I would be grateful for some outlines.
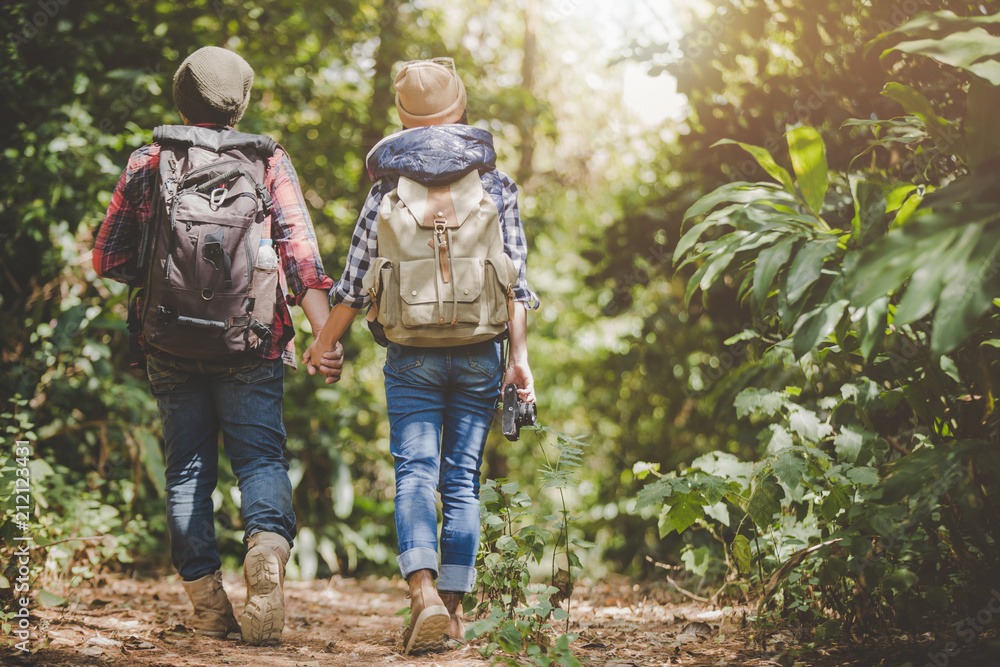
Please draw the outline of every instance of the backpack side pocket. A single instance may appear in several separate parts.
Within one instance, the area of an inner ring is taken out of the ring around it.
[[[383,326],[387,328],[396,326],[400,305],[400,297],[397,277],[392,261],[384,257],[376,257],[371,267],[366,273],[363,279],[363,286],[368,292],[377,310],[377,319]]]
[[[510,318],[509,302],[512,298],[512,291],[517,275],[516,269],[511,258],[504,253],[487,259],[485,265],[485,289],[487,297],[487,304],[489,324],[494,325],[506,324]]]

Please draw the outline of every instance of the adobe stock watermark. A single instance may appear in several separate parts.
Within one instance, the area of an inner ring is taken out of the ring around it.
[[[14,526],[21,532],[12,536],[16,546],[13,557],[16,569],[13,577],[14,611],[11,634],[18,640],[14,647],[25,654],[30,651],[31,628],[30,609],[31,601],[30,550],[32,542],[30,516],[31,518],[31,473],[29,465],[32,452],[30,441],[17,439],[14,446],[15,471],[12,500],[14,513]]]
[[[982,634],[991,627],[1000,617],[1000,590],[994,588],[990,591],[991,596],[985,605],[973,616],[967,617],[956,624],[955,629],[962,643],[955,641],[948,642],[940,651],[932,651],[927,654],[928,661],[923,667],[946,667]]]
[[[63,7],[67,5],[70,0],[39,0],[36,5],[37,11],[27,10],[24,21],[24,25],[19,32],[9,32],[7,36],[8,41],[18,45],[24,45],[33,39],[56,17]]]

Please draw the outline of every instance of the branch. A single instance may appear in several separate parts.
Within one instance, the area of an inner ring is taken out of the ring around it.
[[[693,600],[703,603],[710,603],[709,599],[699,596],[684,589],[668,575],[665,576],[668,582],[679,592]],[[672,569],[668,565],[655,561],[650,557],[646,555],[646,560],[652,563],[656,566],[667,570]]]

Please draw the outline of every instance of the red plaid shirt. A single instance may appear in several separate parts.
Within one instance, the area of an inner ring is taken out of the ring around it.
[[[260,350],[260,356],[267,359],[282,357],[291,366],[295,367],[294,331],[289,306],[298,304],[308,289],[329,291],[333,284],[332,279],[325,275],[311,220],[300,190],[297,175],[286,152],[280,146],[269,160],[265,176],[265,185],[273,201],[270,229],[283,271],[278,274],[284,301],[278,300],[270,344]],[[105,218],[98,230],[93,255],[93,264],[98,275],[126,283],[141,282],[142,277],[136,275],[141,230],[154,214],[152,207],[157,181],[160,148],[158,144],[149,144],[133,152],[115,190]]]

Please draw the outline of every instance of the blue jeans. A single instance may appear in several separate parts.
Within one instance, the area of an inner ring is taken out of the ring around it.
[[[220,429],[226,454],[238,482],[246,538],[260,532],[275,532],[291,542],[296,530],[291,487],[284,451],[286,438],[282,415],[283,389],[283,361],[246,357],[208,361],[190,360],[158,352],[147,357],[147,372],[152,392],[158,402],[165,444],[167,521],[173,565],[185,581],[193,581],[222,567],[216,541],[212,495],[217,485]]]
[[[404,578],[421,568],[438,572],[438,590],[468,593],[473,589],[476,580],[475,567],[480,538],[479,479],[484,446],[495,412],[501,381],[500,344],[492,342],[449,348],[418,348],[389,343],[384,372],[390,431],[390,449],[394,459],[396,493],[394,503],[399,553],[398,562]],[[438,529],[436,492],[440,492],[443,518],[440,542],[440,569],[438,565]]]

